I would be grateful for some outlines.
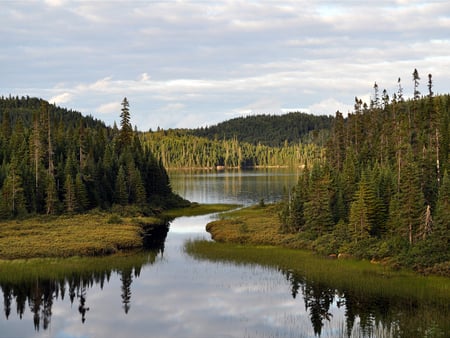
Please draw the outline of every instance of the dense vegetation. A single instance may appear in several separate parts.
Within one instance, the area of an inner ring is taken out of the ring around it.
[[[225,121],[213,126],[195,129],[191,131],[194,136],[205,137],[211,140],[218,139],[230,140],[235,139],[240,142],[247,143],[254,145],[262,145],[274,147],[281,147],[287,144],[296,144],[300,142],[309,142],[312,140],[316,142],[322,137],[321,133],[330,129],[334,118],[330,116],[317,116],[309,114],[297,112],[294,112],[282,115],[251,115],[244,117],[240,117]]]
[[[272,147],[260,144],[255,145],[248,143],[239,141],[235,138],[229,140],[225,139],[221,140],[213,140],[203,137],[192,136],[187,130],[159,130],[161,131],[146,133],[143,136],[144,142],[151,150],[154,154],[159,156],[165,168],[212,168],[221,167],[234,168],[257,167],[285,166],[294,167],[302,167],[309,161],[315,160],[323,157],[322,148],[312,143],[306,144],[297,143],[299,144],[286,145],[282,147]]]
[[[54,106],[41,99],[25,97],[1,97],[0,102],[0,220],[33,214],[53,214],[82,212],[95,208],[107,209],[116,205],[120,207],[132,205],[145,213],[151,213],[149,206],[162,207],[179,203],[182,199],[172,193],[167,174],[162,164],[140,140],[137,133],[131,130],[129,104],[125,97],[122,104],[120,129],[107,127],[101,122],[90,117],[84,117],[79,113]]]
[[[143,134],[144,143],[148,146],[154,154],[158,154],[165,168],[214,168],[218,167],[237,168],[283,166],[294,167],[303,167],[309,162],[323,157],[322,149],[328,138],[332,123],[335,118],[327,116],[316,116],[298,112],[282,115],[257,115],[237,118],[226,121],[210,127],[194,129],[175,129],[151,131]]]
[[[313,243],[314,249],[327,254],[350,254],[360,257],[382,259],[395,257],[398,262],[421,269],[431,267],[437,272],[444,270],[446,274],[450,269],[450,211],[449,143],[450,137],[450,95],[434,96],[432,89],[432,75],[428,75],[428,95],[421,96],[419,90],[419,75],[416,69],[413,74],[414,88],[414,98],[404,101],[400,79],[398,83],[398,92],[390,99],[386,91],[379,96],[377,83],[374,87],[373,101],[368,105],[355,98],[355,111],[345,118],[337,111],[327,150],[326,163],[315,163],[304,170],[296,187],[287,193],[280,216],[282,221],[282,231],[296,233]]]

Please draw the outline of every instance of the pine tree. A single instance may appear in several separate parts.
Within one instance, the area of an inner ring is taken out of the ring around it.
[[[315,165],[312,170],[310,187],[307,200],[304,206],[305,223],[304,228],[308,231],[319,237],[329,231],[334,223],[333,222],[330,205],[330,193],[331,181],[329,172],[324,170]]]
[[[121,126],[120,132],[119,135],[119,142],[121,146],[122,147],[126,147],[131,145],[133,130],[130,121],[129,103],[126,97],[125,97],[122,102],[122,107],[120,116],[121,120],[120,126]]]
[[[128,203],[128,193],[125,175],[125,171],[123,167],[124,166],[120,166],[116,179],[115,188],[115,202],[123,206],[127,205]]]
[[[406,157],[406,163],[404,169],[404,173],[400,182],[400,186],[399,193],[394,198],[398,198],[398,202],[395,208],[390,207],[390,214],[391,222],[397,226],[397,233],[401,234],[406,237],[410,245],[414,244],[421,222],[423,210],[425,209],[425,203],[421,189],[420,178],[420,174],[418,169],[412,159],[413,157],[411,148],[409,148]]]
[[[3,216],[8,218],[23,214],[26,212],[25,202],[24,195],[24,191],[22,183],[22,178],[19,173],[18,162],[17,158],[14,155],[10,163],[7,176],[3,184],[1,191],[1,195],[0,212]]]
[[[64,197],[64,201],[66,212],[71,213],[73,213],[77,208],[76,202],[75,187],[72,177],[68,174],[66,176],[64,187],[65,193]]]
[[[367,186],[364,182],[360,182],[359,189],[356,194],[355,199],[351,204],[349,220],[349,231],[352,237],[356,242],[361,239],[368,238],[369,236],[371,225],[369,219],[369,208],[366,200],[368,193]]]
[[[83,211],[88,210],[89,206],[89,200],[85,184],[82,177],[81,173],[77,173],[75,180],[75,195],[76,205],[79,211]]]
[[[46,180],[46,194],[45,201],[46,213],[48,214],[52,214],[56,213],[57,209],[58,197],[54,176],[49,173],[47,173]]]

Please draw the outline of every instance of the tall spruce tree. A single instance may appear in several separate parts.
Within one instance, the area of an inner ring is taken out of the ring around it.
[[[130,118],[129,103],[126,97],[122,101],[121,105],[122,105],[120,117],[121,118],[120,127],[121,127],[119,135],[119,142],[121,147],[126,147],[131,145],[133,130],[131,125]]]

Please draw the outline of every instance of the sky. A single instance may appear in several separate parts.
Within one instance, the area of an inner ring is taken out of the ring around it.
[[[391,96],[397,92],[397,81],[400,76],[405,97],[411,97],[413,93],[412,73],[416,67],[421,78],[419,89],[423,95],[427,94],[428,74],[432,74],[434,94],[450,93],[450,3],[446,0],[416,1],[412,0],[342,1],[311,0],[285,1],[265,0],[231,1],[138,1],[0,0],[0,95],[41,97],[57,105],[96,117],[109,125],[120,122],[121,101],[126,96],[130,104],[131,123],[142,131],[159,128],[194,128],[213,125],[232,118],[252,114],[280,114],[292,111],[300,111],[317,115],[334,115],[338,109],[345,115],[353,109],[355,96],[369,104],[375,82]]]

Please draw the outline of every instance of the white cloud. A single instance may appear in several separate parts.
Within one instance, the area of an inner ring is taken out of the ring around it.
[[[68,93],[69,92],[65,92],[60,94],[59,94],[50,98],[48,101],[57,105],[64,103],[70,102],[72,98],[72,94]]]
[[[284,107],[304,107],[315,113],[333,114],[338,109],[345,112],[353,106],[354,97],[369,97],[375,81],[392,96],[396,89],[396,79],[401,76],[406,96],[412,92],[411,73],[415,67],[423,77],[432,72],[436,93],[447,93],[450,86],[449,24],[450,8],[446,1],[392,1],[370,2],[346,1],[269,1],[257,2],[215,1],[210,3],[190,1],[135,1],[120,3],[113,1],[82,1],[49,0],[46,7],[38,2],[11,2],[6,11],[0,11],[2,25],[0,55],[4,71],[0,80],[1,94],[33,95],[52,98],[59,103],[70,103],[70,108],[108,119],[124,96],[128,97],[138,128],[172,127],[181,123],[216,122],[235,114],[265,112],[282,113]],[[167,117],[167,108],[178,112],[177,118]],[[427,90],[423,79],[421,92]]]
[[[120,112],[121,108],[121,102],[117,101],[118,102],[114,101],[115,102],[106,103],[101,105],[95,109],[95,111],[101,114],[115,114],[118,116]]]
[[[328,98],[320,102],[311,105],[306,109],[309,113],[317,115],[330,115],[334,116],[338,109],[345,117],[348,112],[353,110],[353,106],[345,103],[341,102],[334,98]]]

